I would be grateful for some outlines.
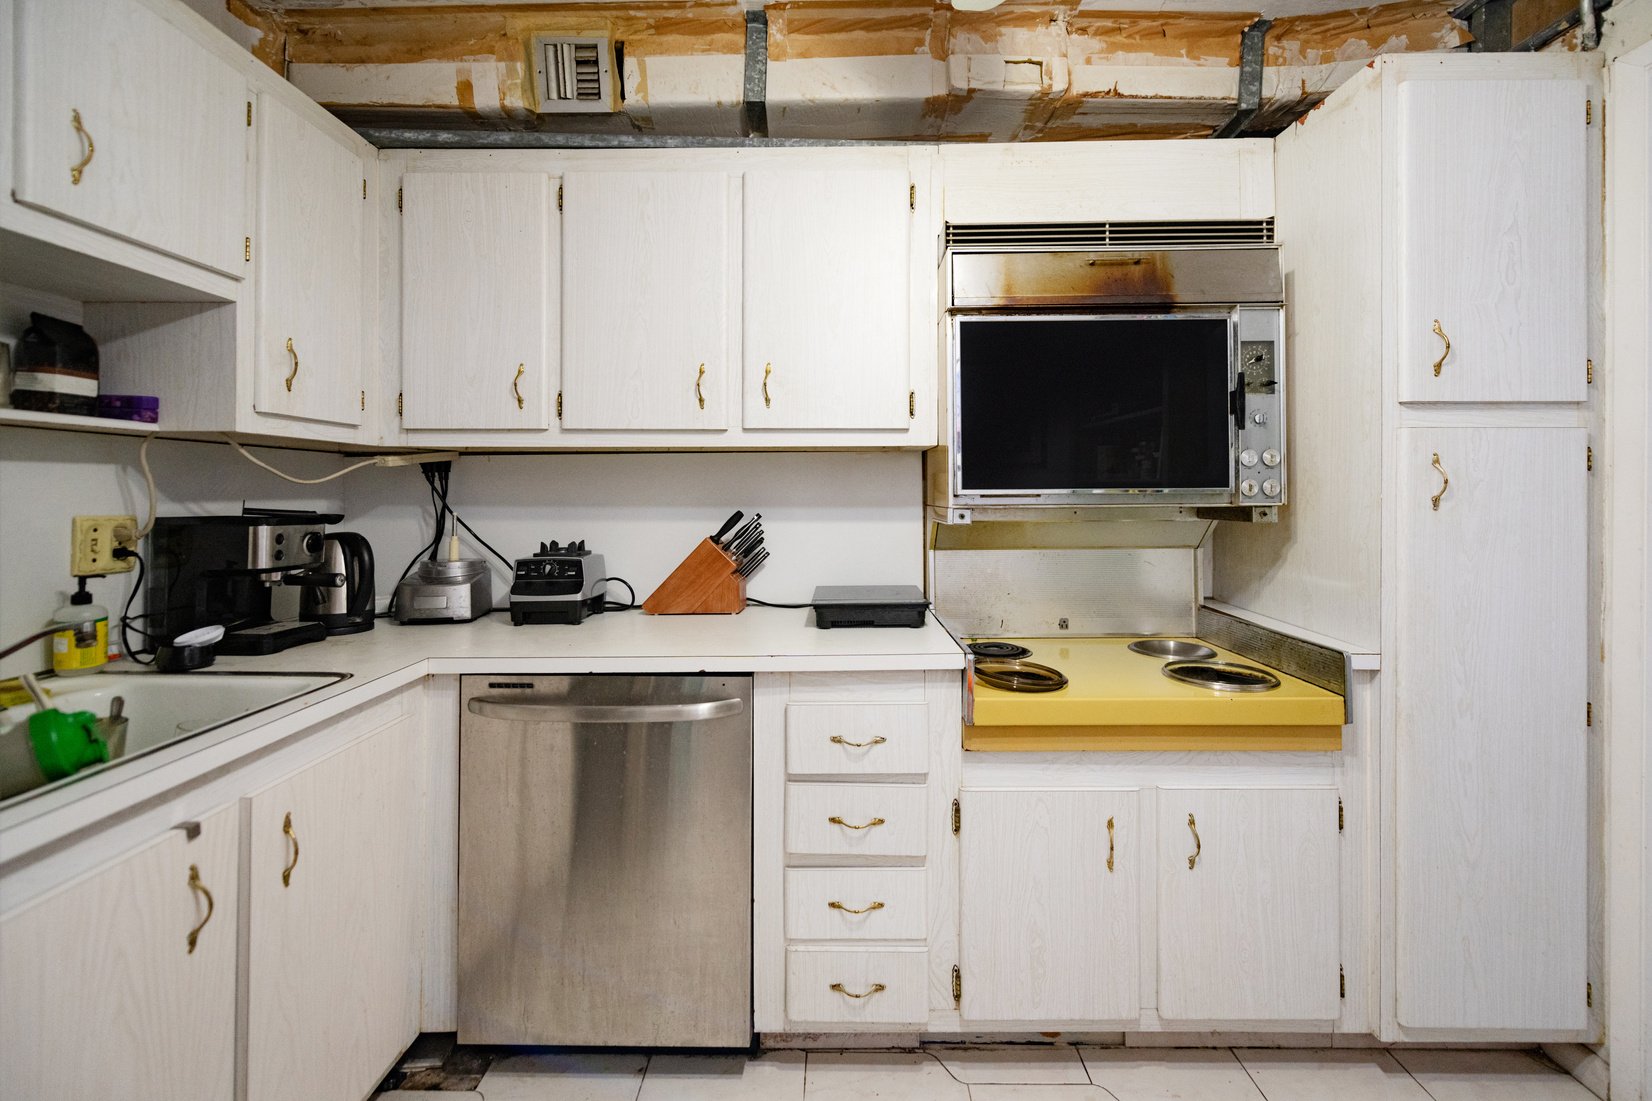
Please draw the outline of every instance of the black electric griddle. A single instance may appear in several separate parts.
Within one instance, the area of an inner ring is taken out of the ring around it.
[[[811,602],[815,613],[816,626],[822,629],[837,627],[899,627],[922,628],[929,602],[918,587],[910,585],[896,586],[816,586]]]

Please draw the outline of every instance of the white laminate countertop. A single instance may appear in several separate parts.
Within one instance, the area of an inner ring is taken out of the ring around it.
[[[348,673],[349,678],[26,799],[0,812],[0,867],[32,850],[229,766],[298,732],[377,699],[431,674],[496,673],[500,674],[842,672],[963,669],[964,652],[931,614],[922,628],[815,628],[812,610],[750,607],[737,615],[650,616],[638,611],[603,613],[576,625],[512,625],[505,613],[494,613],[467,624],[403,626],[381,619],[373,631],[331,638],[267,656],[222,657],[205,672]],[[114,667],[131,673],[130,662]]]

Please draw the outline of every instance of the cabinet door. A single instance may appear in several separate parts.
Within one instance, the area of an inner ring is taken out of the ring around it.
[[[1401,429],[1395,638],[1397,1017],[1409,1028],[1568,1030],[1586,1026],[1586,686],[1587,682],[1586,433],[1580,428],[1450,428]]]
[[[145,4],[131,0],[20,0],[17,7],[18,127],[15,174],[16,200],[239,278],[244,274],[246,123],[247,88],[243,76]]]
[[[1331,788],[1160,789],[1158,793],[1159,890],[1158,1013],[1165,1020],[1213,1021],[1328,1020],[1340,1014],[1337,793]]]
[[[368,1094],[419,1031],[422,857],[415,843],[421,815],[416,732],[406,719],[348,746],[244,801],[248,886],[247,1100],[357,1101]]]
[[[1398,87],[1399,395],[1401,402],[1580,402],[1585,396],[1586,239],[1585,92],[1582,82],[1549,80],[1412,80]]]
[[[0,1075],[7,1096],[65,1101],[219,1101],[234,1095],[237,934],[237,813],[233,806],[204,819],[193,841],[177,829],[64,889],[0,919]]]
[[[1134,1019],[1139,1015],[1138,958],[1140,861],[1142,854],[1135,791],[1075,790],[965,790],[961,792],[960,921],[960,966],[963,978],[962,1018],[982,1022],[1078,1022]]]
[[[555,179],[541,173],[406,173],[402,178],[402,331],[403,427],[410,429],[544,429],[549,426],[547,397],[556,371],[555,310],[559,226],[554,206]]]
[[[357,150],[316,127],[273,96],[259,96],[257,115],[259,182],[257,231],[254,245],[257,273],[255,409],[263,413],[359,425],[364,401],[361,390],[364,170]]]
[[[909,175],[898,170],[842,170],[838,171],[751,171],[745,177],[744,260],[744,426],[749,429],[906,429],[910,423],[909,398]]]
[[[564,177],[562,426],[571,429],[724,429],[728,426],[730,365],[733,358],[730,310],[731,246],[730,196],[738,181],[721,172],[569,172]]]

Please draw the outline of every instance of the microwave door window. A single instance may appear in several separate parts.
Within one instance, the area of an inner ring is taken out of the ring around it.
[[[1162,317],[1154,318],[965,319],[958,325],[961,486],[967,492],[1041,492],[1226,489],[1231,481],[1229,323],[1227,317]]]

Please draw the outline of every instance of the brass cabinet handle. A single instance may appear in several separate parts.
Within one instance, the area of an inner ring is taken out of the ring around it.
[[[519,411],[525,408],[524,398],[519,388],[519,383],[525,372],[525,363],[519,365],[512,383],[512,389]]]
[[[702,410],[705,408],[705,400],[702,388],[702,382],[706,372],[706,367],[703,362],[699,366],[695,384],[695,392],[699,408]]]
[[[860,909],[849,907],[838,901],[834,900],[827,903],[828,908],[844,912],[849,914],[860,915],[884,909],[886,904],[881,901],[873,901],[867,906]]]
[[[1451,341],[1444,331],[1440,321],[1435,318],[1432,330],[1444,343],[1444,349],[1441,355],[1433,364],[1433,373],[1435,377],[1440,377],[1443,365],[1451,350]]]
[[[1202,845],[1197,828],[1194,814],[1189,813],[1187,823],[1195,843],[1195,850],[1188,858],[1188,869],[1193,871],[1202,850]]]
[[[771,407],[771,397],[769,391],[768,381],[773,369],[771,363],[766,363],[764,373],[762,385],[762,390],[765,408]]]
[[[1439,491],[1431,497],[1432,509],[1438,512],[1442,500],[1449,488],[1450,482],[1449,477],[1441,464],[1439,452],[1433,452],[1431,466],[1441,475],[1442,483]]]
[[[95,154],[95,144],[89,132],[84,126],[78,109],[72,109],[71,117],[72,125],[75,131],[83,141],[85,149],[84,155],[70,170],[72,185],[78,185],[81,181],[84,169],[89,165]]]
[[[282,829],[283,834],[292,841],[292,856],[291,861],[284,869],[282,873],[282,881],[284,887],[290,886],[291,876],[299,861],[300,850],[298,840],[292,824],[292,816],[289,811],[285,816]]]
[[[205,898],[207,906],[206,914],[196,926],[189,931],[187,938],[188,954],[192,954],[196,948],[199,934],[211,919],[215,907],[212,894],[202,883],[197,865],[191,864],[189,868],[188,886]]]
[[[862,993],[853,993],[847,990],[842,983],[832,983],[829,989],[852,999],[863,999],[886,990],[886,986],[881,983],[873,983],[868,990]]]
[[[875,736],[867,741],[852,741],[838,735],[832,735],[829,740],[833,743],[854,748],[866,748],[886,743],[887,739],[882,736]]]
[[[1110,873],[1114,871],[1115,863],[1115,819],[1110,816],[1107,820],[1106,825],[1108,840],[1108,853],[1106,867]]]
[[[295,350],[293,338],[289,337],[286,342],[286,350],[291,358],[291,370],[285,381],[285,390],[290,393],[300,366],[299,359]]]
[[[853,830],[862,830],[886,824],[885,820],[881,817],[874,817],[865,823],[858,825],[848,823],[841,816],[832,816],[827,820],[832,824],[838,825]]]

